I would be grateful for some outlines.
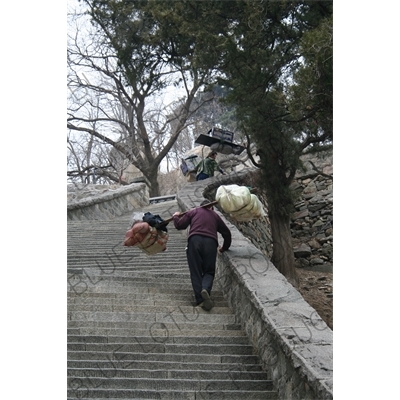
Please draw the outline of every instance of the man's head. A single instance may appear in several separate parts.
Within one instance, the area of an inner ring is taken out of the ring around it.
[[[213,151],[211,151],[208,155],[208,157],[214,158],[215,159],[217,155],[217,152]]]
[[[200,205],[201,206],[205,206],[204,208],[207,208],[212,209],[213,207],[212,205],[208,206],[205,205],[212,203],[211,202],[211,201],[207,199],[206,199],[202,201]]]

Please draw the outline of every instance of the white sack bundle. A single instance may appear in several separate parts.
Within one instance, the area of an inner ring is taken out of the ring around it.
[[[239,222],[248,222],[252,220],[260,218],[266,215],[262,204],[255,194],[251,194],[251,199],[249,204],[240,210],[233,212],[230,214],[232,218]]]
[[[229,213],[232,218],[239,222],[248,222],[252,220],[257,219],[266,215],[262,204],[256,195],[250,193],[250,188],[233,184],[231,185],[220,186],[217,190],[216,195],[216,199],[225,213]]]
[[[218,188],[216,194],[216,200],[220,205],[224,212],[230,213],[241,209],[250,203],[251,198],[251,194],[249,188],[245,186],[241,186],[234,184],[230,185],[223,185]]]

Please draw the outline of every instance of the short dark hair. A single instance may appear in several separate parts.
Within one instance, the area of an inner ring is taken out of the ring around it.
[[[211,201],[207,199],[203,200],[200,204],[200,206],[204,206],[210,203],[211,203]]]

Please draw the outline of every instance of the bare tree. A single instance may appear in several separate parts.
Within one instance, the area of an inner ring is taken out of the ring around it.
[[[132,49],[128,61],[121,55],[123,38],[115,32],[115,25],[109,25],[92,11],[92,26],[87,24],[88,20],[85,15],[76,13],[73,20],[74,28],[68,38],[68,84],[70,91],[68,110],[67,127],[70,131],[71,160],[77,165],[79,153],[71,148],[77,143],[72,140],[71,132],[81,138],[80,145],[86,140],[87,151],[92,154],[91,148],[94,137],[99,145],[114,149],[120,154],[119,159],[126,161],[119,165],[112,165],[110,157],[98,157],[92,168],[100,171],[111,180],[120,181],[121,169],[131,164],[141,171],[150,183],[150,196],[159,196],[157,177],[162,160],[166,157],[181,133],[190,123],[189,116],[201,105],[191,106],[196,93],[210,78],[209,71],[191,69],[189,73],[187,66],[176,64],[166,64],[161,54],[156,52],[145,43],[143,31],[149,32],[153,28],[154,24],[140,28],[139,43]],[[87,175],[88,162],[84,171],[77,168],[67,173],[71,177],[77,177],[80,173]],[[171,87],[179,87],[179,98],[175,98],[169,91]],[[91,2],[86,2],[90,11]]]

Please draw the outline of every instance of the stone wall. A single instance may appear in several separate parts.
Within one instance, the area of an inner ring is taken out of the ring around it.
[[[303,159],[306,171],[298,172],[291,188],[296,191],[299,197],[295,204],[295,211],[292,217],[291,229],[296,260],[296,267],[322,271],[333,272],[333,159],[332,152],[327,152],[312,156],[310,155]]]
[[[80,220],[85,219],[90,220],[107,219],[126,214],[149,203],[149,191],[148,186],[144,183],[135,183],[126,186],[114,185],[68,185],[67,190],[67,220]]]
[[[260,356],[265,369],[273,380],[281,399],[333,399],[333,332],[301,295],[276,268],[265,254],[246,237],[239,230],[224,214],[220,213],[232,232],[232,246],[230,250],[217,256],[217,279],[242,325],[249,337],[255,349]],[[217,186],[234,183],[250,185],[252,170],[238,172],[233,176],[222,176],[187,184],[177,195],[178,204],[183,211],[196,207],[205,198],[216,191]]]

